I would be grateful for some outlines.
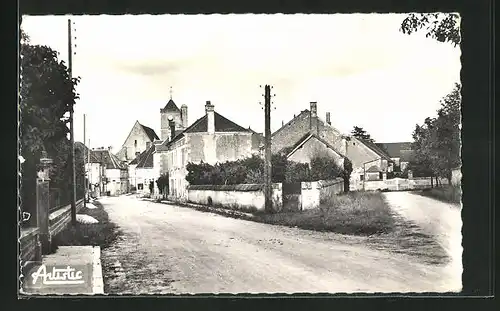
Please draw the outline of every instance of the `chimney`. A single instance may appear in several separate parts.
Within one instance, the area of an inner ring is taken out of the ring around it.
[[[184,128],[184,129],[188,127],[188,113],[187,109],[188,109],[187,105],[183,104],[181,107],[181,112],[182,128]]]
[[[330,112],[326,112],[326,123],[330,125],[331,125]]]
[[[317,116],[317,102],[310,102],[310,131],[315,134],[318,135],[319,135],[318,123]]]
[[[108,151],[111,151],[112,147],[113,146],[108,146]]]
[[[205,107],[205,109],[207,117],[207,132],[212,134],[215,133],[215,128],[214,109],[214,105],[212,105],[210,101],[207,101]]]
[[[169,139],[172,140],[175,136],[175,122],[172,118],[172,120],[169,120],[170,135]]]

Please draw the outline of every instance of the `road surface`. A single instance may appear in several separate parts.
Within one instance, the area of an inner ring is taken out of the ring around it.
[[[170,293],[177,294],[200,293],[342,293],[365,292],[438,292],[460,290],[460,283],[451,275],[452,271],[445,265],[432,265],[419,262],[411,256],[371,248],[363,243],[364,238],[347,236],[331,233],[323,233],[234,219],[181,207],[144,201],[132,197],[123,196],[104,198],[100,200],[113,222],[121,228],[123,235],[116,243],[102,252],[106,293],[113,294],[153,294]]]
[[[448,268],[452,269],[455,277],[462,274],[462,236],[461,232],[462,228],[461,208],[456,205],[442,202],[434,199],[407,192],[386,192],[384,194],[387,202],[395,211],[408,220],[412,221],[420,227],[424,233],[434,237],[436,240],[446,252],[451,260],[451,262]]]

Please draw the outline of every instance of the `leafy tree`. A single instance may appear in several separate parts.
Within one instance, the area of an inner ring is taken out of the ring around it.
[[[311,174],[311,180],[328,180],[337,178],[341,176],[342,172],[342,168],[338,166],[334,159],[330,157],[320,156],[315,156],[310,160]]]
[[[370,142],[374,142],[374,141],[371,137],[362,127],[354,126],[352,131],[351,132],[352,135],[357,138],[365,140]]]
[[[423,125],[416,125],[413,135],[414,141],[412,145],[414,152],[415,159],[410,163],[409,168],[420,174],[428,174],[432,176],[447,178],[451,183],[451,170],[460,164],[460,124],[461,120],[460,105],[460,85],[456,84],[451,93],[445,96],[441,101],[441,107],[438,109],[436,118],[426,118]]]
[[[67,136],[69,131],[67,125],[69,121],[67,115],[78,96],[74,90],[80,78],[71,78],[63,61],[58,61],[57,52],[46,46],[32,45],[24,40],[20,44],[20,75],[21,73],[19,112],[20,117],[19,134],[20,154],[25,160],[21,168],[22,172],[22,183],[21,192],[23,209],[35,206],[36,176],[42,150],[46,152],[54,161],[50,174],[51,186],[60,189],[63,193],[68,194],[73,184],[71,176],[72,170],[69,159],[71,145]],[[83,163],[75,159],[76,172],[81,174]],[[30,39],[23,31],[21,35],[23,39]]]
[[[160,194],[167,195],[169,190],[169,177],[168,173],[163,173],[165,174],[161,174],[159,178],[156,181],[157,186],[159,190]]]
[[[456,47],[460,42],[460,16],[456,13],[411,13],[403,21],[400,28],[400,31],[406,34],[410,34],[425,29],[426,33],[426,37],[430,37],[435,39],[440,42],[450,42]]]

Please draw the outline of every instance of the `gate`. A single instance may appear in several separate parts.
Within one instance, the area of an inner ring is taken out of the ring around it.
[[[282,183],[283,205],[283,211],[297,211],[301,210],[301,206],[300,202],[301,196],[301,182],[296,182],[292,183]]]

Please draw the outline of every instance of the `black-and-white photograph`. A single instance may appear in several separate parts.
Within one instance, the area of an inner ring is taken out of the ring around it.
[[[461,91],[460,15],[456,13],[408,13],[390,14],[288,14],[126,15],[24,15],[20,25],[20,61],[18,127],[20,296],[71,294],[89,295],[254,294],[458,293],[462,290]]]

